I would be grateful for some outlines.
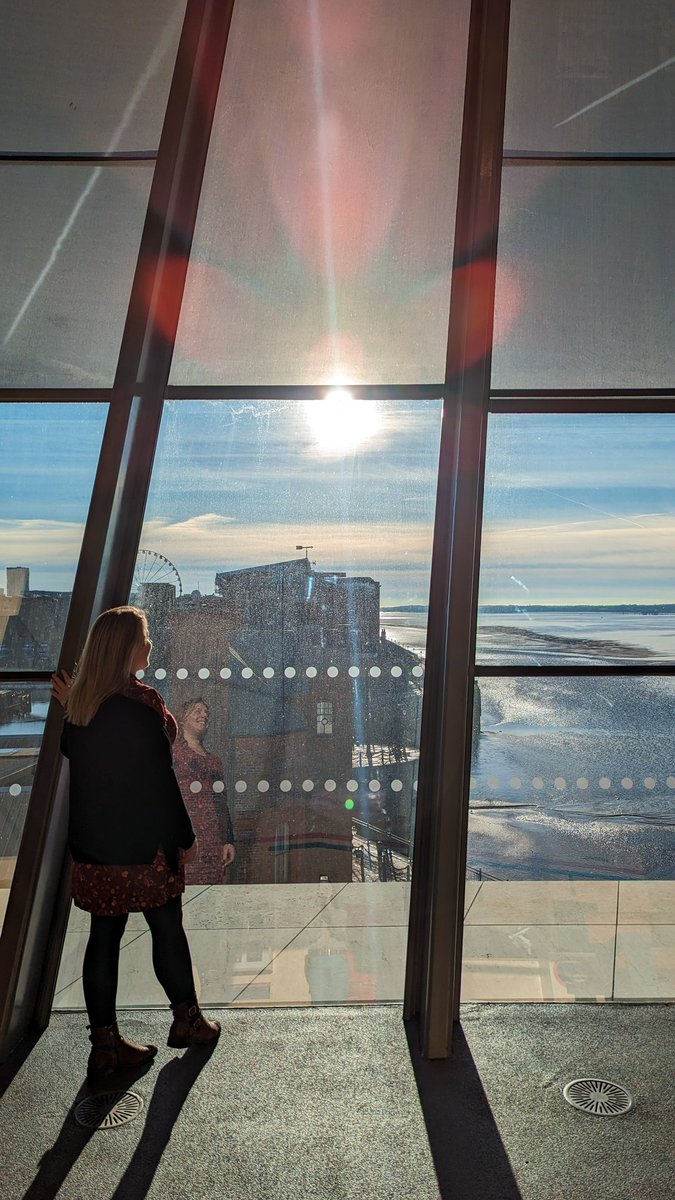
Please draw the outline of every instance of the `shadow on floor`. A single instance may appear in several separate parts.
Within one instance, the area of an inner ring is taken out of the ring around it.
[[[147,1111],[142,1114],[144,1126],[142,1135],[123,1175],[109,1200],[143,1200],[147,1195],[182,1108],[195,1082],[211,1056],[215,1047],[188,1050],[182,1057],[173,1059],[160,1070]],[[77,1125],[71,1108],[54,1145],[42,1156],[37,1174],[21,1200],[54,1200],[74,1165],[95,1132]],[[111,1091],[132,1089],[134,1084],[150,1067],[134,1072],[117,1072],[105,1086]],[[84,1085],[74,1099],[73,1107],[90,1092]]]
[[[442,1200],[523,1200],[469,1045],[460,1026],[455,1029],[452,1056],[446,1060],[429,1061],[422,1057],[419,1048],[419,1032],[416,1022],[407,1022],[406,1031],[411,1059]]]

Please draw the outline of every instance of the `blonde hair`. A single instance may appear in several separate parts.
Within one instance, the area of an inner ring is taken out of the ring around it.
[[[128,684],[135,656],[148,640],[148,624],[144,610],[131,606],[122,606],[103,611],[91,628],[78,664],[76,676],[67,699],[66,716],[72,724],[85,726],[90,723],[102,702],[111,695],[124,691]]]

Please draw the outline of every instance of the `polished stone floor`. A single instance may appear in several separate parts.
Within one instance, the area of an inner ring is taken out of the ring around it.
[[[188,887],[184,901],[184,919],[193,955],[198,994],[203,1005],[261,1006],[398,1001],[402,998],[410,884],[368,883]],[[508,882],[467,882],[462,1000],[467,1001],[535,1002],[542,1001],[665,1002],[675,1000],[675,881],[649,882],[584,881]],[[162,1007],[167,1001],[152,972],[149,934],[141,913],[131,915],[122,948],[119,1006]],[[73,907],[55,997],[56,1009],[82,1008],[81,966],[89,917]]]

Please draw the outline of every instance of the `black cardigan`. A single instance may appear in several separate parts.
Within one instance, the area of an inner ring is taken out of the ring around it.
[[[75,861],[111,865],[151,863],[161,843],[172,870],[178,869],[178,847],[188,849],[196,838],[172,766],[171,744],[159,713],[150,707],[122,694],[115,694],[102,703],[89,725],[80,726],[65,722],[61,742],[62,752],[70,761],[69,847]]]

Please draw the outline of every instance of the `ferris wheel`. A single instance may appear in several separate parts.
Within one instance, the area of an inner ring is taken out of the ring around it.
[[[168,583],[175,586],[177,598],[182,595],[182,583],[177,569],[171,561],[163,555],[154,551],[141,548],[138,552],[132,584],[132,594],[138,595],[142,585],[157,583]]]

